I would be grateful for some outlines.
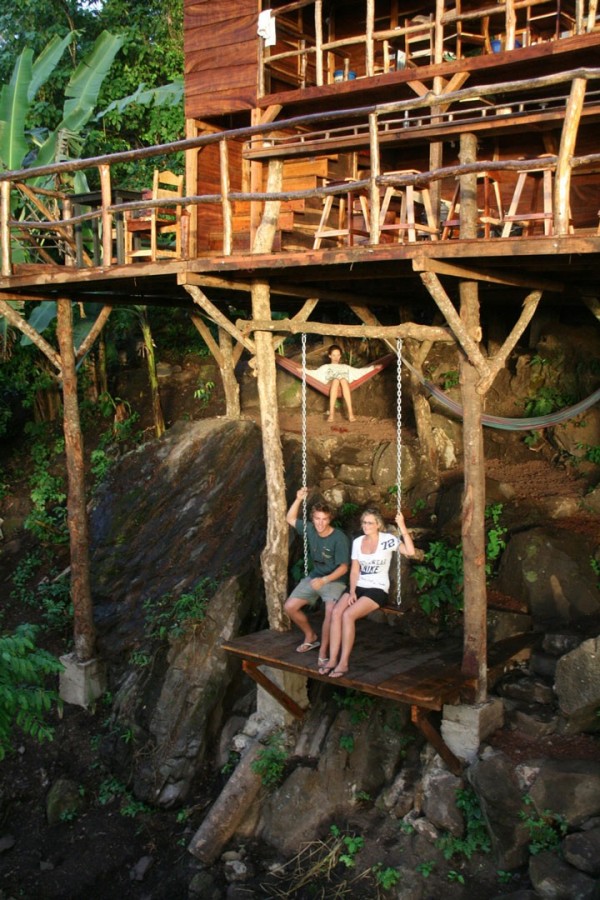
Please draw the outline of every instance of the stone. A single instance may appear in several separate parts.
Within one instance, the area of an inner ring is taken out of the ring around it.
[[[468,779],[477,795],[489,832],[496,865],[499,869],[511,870],[520,867],[526,863],[528,856],[529,835],[526,826],[520,818],[522,807],[522,795],[512,761],[502,753],[496,753],[478,761],[466,771]]]
[[[195,874],[190,881],[188,888],[188,894],[189,900],[222,900],[222,892],[215,879],[208,871],[202,871]]]
[[[600,703],[600,636],[583,642],[575,649],[561,657],[556,666],[555,687],[561,711],[568,717],[570,731],[600,731],[600,719],[597,714]]]
[[[562,851],[566,861],[579,870],[595,877],[600,877],[600,827],[583,832],[577,832],[566,836],[562,843]]]
[[[370,481],[370,466],[342,464],[338,470],[337,476],[343,483],[351,485],[364,485]]]
[[[554,656],[559,657],[575,649],[582,641],[582,636],[575,632],[546,632],[543,639],[542,646],[543,650],[547,653]]]
[[[456,837],[462,837],[464,833],[464,822],[462,814],[457,805],[457,791],[465,786],[463,779],[453,775],[445,769],[437,769],[426,772],[422,780],[423,802],[423,811],[425,815],[435,828],[440,828]]]
[[[444,705],[443,710],[443,718],[441,726],[441,735],[448,748],[460,759],[470,762],[474,762],[477,756],[480,745],[487,736],[502,727],[504,712],[502,702],[497,698],[492,698],[482,704],[474,705]]]
[[[153,864],[153,857],[149,856],[143,856],[132,868],[129,873],[130,880],[135,881],[143,881],[147,873]]]
[[[60,778],[55,781],[50,789],[46,798],[46,817],[49,825],[55,825],[69,818],[79,815],[85,809],[85,801],[80,790],[80,785],[67,778]]]
[[[7,834],[0,837],[0,853],[6,852],[6,851],[11,849],[15,844],[15,840],[14,836],[10,834]]]
[[[533,651],[529,661],[529,668],[532,673],[552,682],[554,681],[557,663],[556,656],[546,653],[538,651]]]
[[[600,614],[600,593],[591,569],[590,560],[594,547],[579,534],[575,535],[565,531],[555,532],[549,527],[538,527],[513,535],[510,539],[501,559],[497,582],[498,590],[526,602],[536,625],[547,627],[557,623],[571,624],[583,621]]]
[[[500,682],[495,687],[496,692],[502,696],[527,703],[550,704],[555,702],[554,690],[543,680],[520,670],[511,672]]]
[[[374,484],[386,488],[395,485],[397,481],[397,444],[394,440],[380,444],[374,457],[371,475],[371,479]],[[408,491],[414,486],[418,478],[419,470],[419,455],[403,441],[401,457],[402,479],[402,491]]]
[[[546,851],[531,857],[529,864],[529,877],[538,896],[555,900],[593,900],[597,885],[596,880],[580,872],[551,852]]]
[[[251,863],[244,860],[237,859],[233,859],[225,862],[223,869],[225,878],[229,882],[245,882],[251,879],[254,875],[254,868]]]
[[[504,610],[488,609],[487,624],[487,634],[488,644],[492,644],[509,637],[531,631],[532,623],[532,618],[528,615]]]
[[[64,702],[79,706],[88,709],[106,690],[106,664],[100,659],[92,659],[85,661],[78,660],[74,652],[60,657],[60,661],[64,668],[59,674],[59,695]]]
[[[557,729],[557,718],[552,709],[545,707],[541,707],[534,705],[524,705],[521,707],[517,706],[513,712],[511,718],[516,728],[523,733],[531,737],[536,738],[545,736],[556,733]]]
[[[539,773],[529,792],[532,801],[536,810],[540,814],[548,810],[563,817],[571,828],[579,827],[585,820],[600,813],[600,768],[596,761],[576,760],[550,760],[543,763],[540,767]]]
[[[291,699],[303,709],[307,708],[309,704],[307,692],[307,677],[292,672],[274,669],[263,665],[261,670],[265,676],[287,695]],[[285,727],[294,723],[297,719],[267,691],[258,684],[257,689],[257,715],[265,720],[271,722],[274,727]]]

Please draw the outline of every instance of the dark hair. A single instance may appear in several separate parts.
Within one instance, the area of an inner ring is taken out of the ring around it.
[[[343,356],[343,351],[341,347],[337,344],[332,344],[328,349],[328,355],[330,355],[333,351],[334,350],[338,350]]]
[[[335,516],[335,511],[331,505],[325,501],[316,501],[311,507],[310,513],[311,519],[314,512],[320,512],[325,513],[329,516],[331,521]]]

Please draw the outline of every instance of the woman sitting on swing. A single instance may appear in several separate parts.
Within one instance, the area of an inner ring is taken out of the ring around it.
[[[334,678],[340,678],[348,672],[349,662],[355,639],[356,621],[368,615],[387,603],[389,590],[389,570],[393,552],[397,550],[402,554],[411,557],[415,552],[413,541],[407,529],[402,513],[398,512],[396,519],[400,537],[384,531],[385,523],[379,511],[370,507],[365,509],[361,517],[361,524],[364,534],[353,541],[351,556],[350,584],[349,591],[341,596],[333,608],[330,632],[329,660],[327,665],[319,667],[319,673]]]

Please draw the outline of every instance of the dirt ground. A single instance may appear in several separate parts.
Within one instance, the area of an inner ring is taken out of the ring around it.
[[[113,900],[117,898],[156,900],[187,900],[189,882],[198,868],[186,847],[225,778],[209,769],[199,774],[197,791],[186,810],[162,811],[135,808],[130,795],[109,792],[111,773],[100,753],[106,729],[107,708],[100,702],[92,712],[68,706],[56,724],[55,741],[41,746],[26,738],[20,741],[15,752],[0,763],[0,900]],[[488,477],[511,485],[517,500],[533,504],[554,497],[580,498],[588,486],[579,473],[563,469],[547,456],[522,453],[488,458]],[[492,737],[492,744],[507,753],[515,762],[537,757],[595,759],[600,762],[600,741],[590,736],[550,736],[535,741],[523,734],[505,728]],[[83,806],[80,814],[49,827],[44,806],[49,787],[59,778],[70,778],[79,788]],[[323,416],[311,416],[310,434],[341,434],[365,431],[374,440],[395,439],[395,422],[360,418],[353,424],[341,418],[329,424]],[[467,881],[467,890],[459,883],[427,882],[428,898],[477,896],[481,900],[524,887],[523,874],[517,873],[504,888],[493,883]],[[248,848],[256,874],[251,886],[258,891],[244,896],[276,897],[285,895],[266,876],[265,867],[271,862],[259,847]],[[598,518],[582,512],[554,523],[598,538]],[[372,881],[359,881],[344,896],[363,899],[378,896]],[[378,816],[373,808],[357,814],[352,825],[365,833],[373,828]],[[10,591],[9,574],[17,560],[0,555],[0,579],[6,596]],[[211,873],[217,897],[226,897],[227,887],[220,867]],[[294,434],[300,431],[299,416],[282,414],[281,428]],[[333,893],[309,893],[304,889],[285,896],[298,898],[339,896]],[[243,887],[229,896],[244,897]],[[64,652],[59,644],[48,649]]]

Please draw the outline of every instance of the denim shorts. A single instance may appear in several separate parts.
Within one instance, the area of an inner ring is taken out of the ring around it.
[[[314,577],[305,577],[296,586],[290,595],[290,598],[298,598],[306,601],[312,608],[317,602],[320,596],[323,601],[337,601],[342,594],[347,590],[347,585],[343,582],[339,581],[326,583],[323,587],[321,591],[317,592],[312,588],[311,583]]]

